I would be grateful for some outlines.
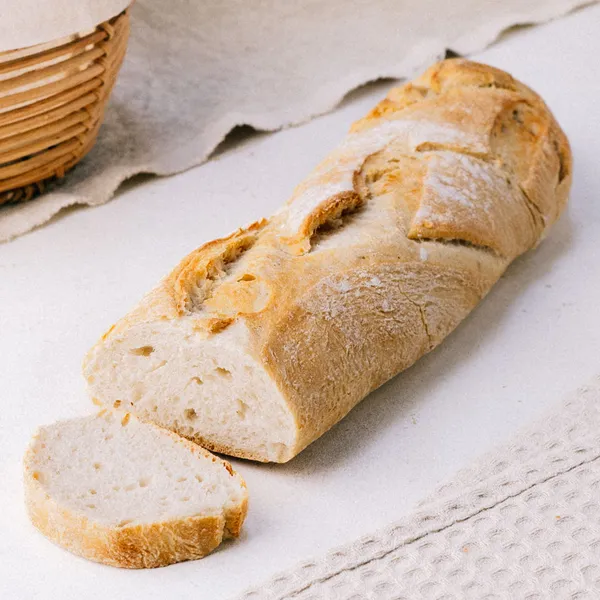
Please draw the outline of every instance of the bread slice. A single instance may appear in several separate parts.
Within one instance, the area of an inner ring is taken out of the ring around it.
[[[223,539],[238,536],[247,511],[247,495],[245,483],[229,464],[189,441],[156,426],[142,423],[128,413],[102,411],[96,415],[59,422],[40,429],[33,439],[24,459],[24,471],[26,506],[33,524],[48,538],[72,552],[94,561],[125,568],[150,568],[203,557],[217,547]]]

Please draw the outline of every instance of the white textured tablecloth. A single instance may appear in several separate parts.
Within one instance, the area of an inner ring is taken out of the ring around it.
[[[132,9],[132,25],[129,49],[95,148],[66,178],[50,187],[44,196],[30,203],[0,208],[0,243],[47,221],[63,207],[78,204],[98,205],[109,200],[122,181],[138,173],[172,174],[203,162],[234,126],[248,124],[258,129],[272,130],[301,122],[334,108],[349,90],[380,77],[407,77],[443,56],[448,47],[460,53],[472,53],[491,43],[503,30],[515,24],[541,22],[563,14],[589,0],[455,0],[451,2],[433,0],[354,0],[351,4],[342,0],[264,0],[258,3],[245,0],[201,1],[175,0],[137,0]],[[104,0],[100,3],[109,5],[116,0]],[[59,0],[68,6],[72,0]]]

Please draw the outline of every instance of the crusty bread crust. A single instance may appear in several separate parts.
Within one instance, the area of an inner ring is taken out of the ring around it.
[[[228,507],[223,515],[193,516],[148,524],[128,525],[121,527],[106,527],[60,505],[47,493],[34,468],[35,445],[31,444],[24,457],[24,484],[26,509],[32,523],[42,534],[55,543],[75,554],[90,560],[112,566],[131,569],[160,567],[184,561],[202,558],[219,546],[223,540],[238,537],[247,513],[248,498],[246,493],[238,504]],[[175,433],[164,431],[167,435],[186,445],[192,453],[209,454],[205,450],[186,440],[181,440]],[[220,462],[233,474],[230,464],[217,457],[211,457]],[[245,484],[239,475],[234,475],[239,478],[245,491]]]
[[[369,393],[439,344],[488,292],[513,259],[539,243],[564,208],[571,183],[572,161],[568,140],[540,96],[501,70],[459,58],[438,63],[416,80],[393,90],[363,119],[354,124],[345,143],[325,159],[272,218],[205,245],[192,253],[99,342],[98,352],[106,342],[141,323],[182,318],[195,318],[197,330],[207,336],[216,335],[235,321],[243,321],[250,334],[249,352],[258,359],[277,387],[297,425],[296,443],[278,460],[288,461],[342,418]],[[246,448],[224,445],[200,432],[193,439],[218,452],[259,460],[271,459]],[[227,265],[241,260],[248,275],[244,285],[223,284]],[[101,389],[92,391],[102,402]]]

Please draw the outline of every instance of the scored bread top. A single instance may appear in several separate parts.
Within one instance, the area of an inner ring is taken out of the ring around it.
[[[393,207],[397,214],[396,228],[414,242],[398,260],[409,261],[420,253],[423,241],[463,243],[489,252],[505,263],[537,244],[547,228],[556,220],[566,202],[573,163],[568,141],[541,97],[503,71],[462,59],[450,59],[434,65],[415,81],[394,89],[365,117],[354,124],[345,142],[327,157],[297,189],[282,210],[268,220],[264,219],[223,239],[212,241],[192,252],[119,326],[126,327],[133,322],[197,314],[199,325],[215,333],[237,318],[273,309],[270,288],[275,287],[283,265],[301,272],[321,229],[327,231],[340,225],[348,215],[393,190],[402,200]],[[294,295],[297,291],[302,278],[294,278]],[[233,268],[239,276],[236,280],[230,276]]]

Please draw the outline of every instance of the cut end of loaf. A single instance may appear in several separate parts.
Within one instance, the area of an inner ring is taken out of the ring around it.
[[[144,424],[128,413],[103,411],[98,415],[65,421],[41,428],[33,439],[25,457],[24,474],[27,509],[32,522],[45,536],[74,553],[94,561],[125,568],[150,568],[203,557],[219,545],[223,539],[238,536],[248,507],[245,483],[228,464],[196,445],[154,425]]]
[[[113,332],[90,351],[83,366],[91,396],[105,406],[131,411],[143,420],[154,422],[212,450],[234,456],[266,462],[285,462],[295,455],[297,429],[294,418],[281,394],[261,363],[254,358],[247,345],[247,332],[243,323],[235,323],[217,335],[209,335],[196,329],[194,316],[172,321],[143,323],[120,332]]]

